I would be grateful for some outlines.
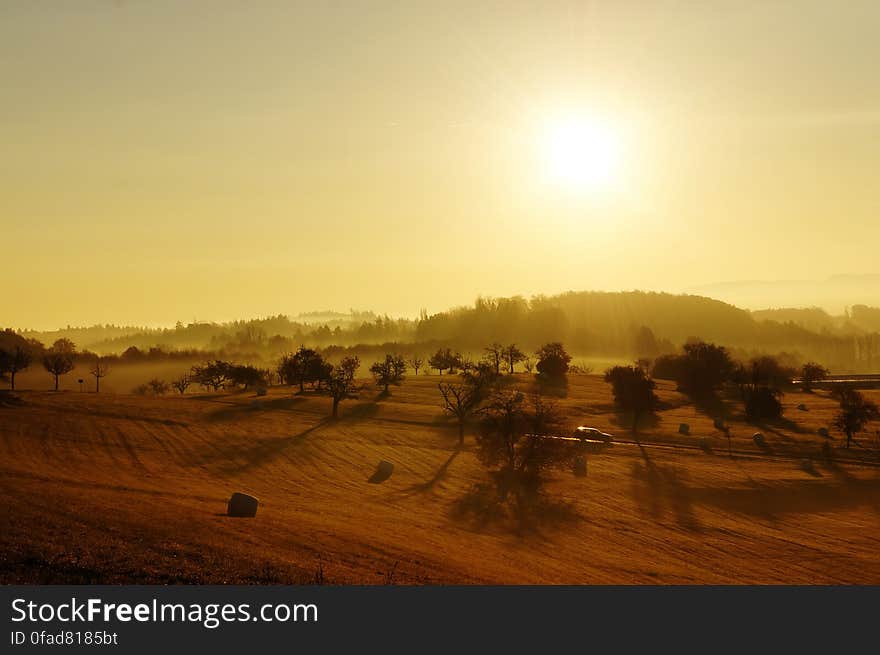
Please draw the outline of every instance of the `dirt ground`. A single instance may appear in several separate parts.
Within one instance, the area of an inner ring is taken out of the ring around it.
[[[747,424],[735,402],[699,409],[667,383],[658,385],[663,406],[655,423],[642,429],[639,447],[615,416],[609,389],[599,376],[571,376],[568,397],[560,402],[572,427],[584,423],[613,433],[617,442],[589,455],[587,477],[558,471],[547,485],[547,502],[528,524],[495,514],[485,498],[486,471],[474,455],[472,431],[459,451],[455,426],[441,413],[436,377],[410,379],[384,399],[372,388],[342,404],[339,421],[329,420],[330,402],[326,397],[275,387],[262,399],[249,392],[150,397],[105,393],[25,391],[2,395],[0,411],[0,583],[325,583],[330,584],[579,583],[880,583],[880,473],[875,423],[846,454],[839,434],[831,433],[838,455],[834,464],[823,461],[818,428],[828,425],[837,405],[823,393],[785,395],[785,420],[759,427]],[[236,489],[255,494],[262,503],[255,519],[225,517],[227,498]],[[382,484],[366,483],[382,458],[395,464],[393,476]],[[731,437],[714,428],[712,416],[726,413]],[[758,448],[751,437],[758,429],[766,436],[766,448]],[[690,424],[691,436],[677,434],[681,422]],[[804,471],[805,457],[815,465]]]

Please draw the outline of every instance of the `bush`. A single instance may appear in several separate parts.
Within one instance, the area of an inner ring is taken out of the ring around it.
[[[782,405],[780,399],[783,394],[780,390],[765,386],[757,386],[749,389],[746,394],[745,408],[747,417],[752,420],[761,420],[776,419],[782,416]]]

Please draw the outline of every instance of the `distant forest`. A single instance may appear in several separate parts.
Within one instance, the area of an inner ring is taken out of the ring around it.
[[[749,311],[702,296],[632,291],[628,292],[571,292],[553,296],[497,298],[478,298],[472,306],[460,307],[429,316],[424,310],[418,319],[393,318],[368,312],[316,312],[291,318],[283,315],[222,323],[197,322],[156,329],[107,325],[64,329],[50,332],[22,331],[22,336],[49,344],[60,338],[70,339],[81,349],[101,354],[123,354],[160,357],[186,351],[270,362],[302,345],[326,349],[331,352],[346,349],[369,350],[425,351],[443,344],[463,351],[479,351],[491,342],[519,344],[522,348],[532,350],[547,342],[562,341],[573,354],[588,357],[651,357],[674,351],[687,341],[697,338],[727,346],[735,355],[744,358],[759,354],[783,355],[791,361],[818,360],[836,372],[880,370],[880,308],[854,305],[842,316],[833,316],[818,308]]]

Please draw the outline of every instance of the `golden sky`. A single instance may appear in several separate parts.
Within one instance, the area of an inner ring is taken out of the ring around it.
[[[351,307],[405,315],[470,302],[476,297],[587,289],[679,289],[724,280],[818,278],[837,273],[879,273],[880,213],[880,2],[728,2],[309,2],[13,1],[0,4],[0,233],[6,282],[0,298],[0,325],[37,328],[105,322],[155,325]],[[614,141],[614,168],[599,184],[579,184],[553,177],[548,134],[572,121]]]

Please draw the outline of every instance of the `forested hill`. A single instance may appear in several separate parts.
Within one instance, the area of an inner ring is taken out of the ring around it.
[[[303,344],[319,347],[388,344],[400,345],[445,343],[463,350],[479,350],[491,342],[516,343],[530,350],[547,341],[562,341],[574,353],[589,355],[650,355],[675,349],[690,338],[699,338],[750,352],[791,352],[852,370],[880,363],[880,336],[873,322],[878,310],[863,306],[855,307],[851,317],[818,317],[815,312],[784,311],[750,312],[709,297],[650,292],[600,292],[586,291],[547,296],[476,299],[475,304],[413,319],[398,319],[366,312],[339,314],[302,315],[292,319],[282,315],[225,323],[193,323],[162,329],[131,329],[100,327],[44,333],[29,332],[24,335],[48,343],[61,336],[73,339],[79,346],[104,353],[119,353],[132,346],[142,350],[157,346],[163,350],[194,349],[275,355]]]

